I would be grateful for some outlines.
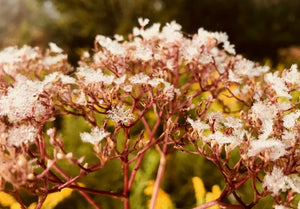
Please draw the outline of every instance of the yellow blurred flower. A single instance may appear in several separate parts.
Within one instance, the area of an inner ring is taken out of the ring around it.
[[[202,179],[198,177],[193,177],[192,180],[195,192],[195,196],[197,204],[197,205],[201,205],[207,202],[209,202],[215,200],[220,197],[221,193],[221,190],[219,186],[217,185],[213,185],[212,190],[212,192],[206,192]],[[209,207],[209,209],[219,209],[221,208],[217,205],[213,205],[215,206]]]
[[[164,190],[160,189],[159,190],[158,195],[155,206],[155,209],[175,209],[175,207],[170,197]],[[148,184],[149,185],[145,188],[144,193],[147,195],[152,196],[154,188],[154,181],[149,181]],[[150,202],[149,200],[148,206],[150,206]]]
[[[65,188],[60,191],[61,192],[56,192],[48,195],[44,203],[43,204],[42,209],[52,209],[62,201],[70,196],[73,190],[68,188]],[[21,209],[21,206],[13,196],[4,192],[0,192],[0,205],[6,207],[10,207],[10,209]],[[37,203],[33,202],[28,208],[29,209],[33,209],[36,207]]]

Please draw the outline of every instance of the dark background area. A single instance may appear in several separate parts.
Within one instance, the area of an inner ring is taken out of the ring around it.
[[[25,44],[46,47],[49,41],[53,41],[66,50],[72,63],[76,63],[83,49],[92,48],[94,39],[97,34],[112,36],[117,33],[125,36],[132,31],[132,27],[138,25],[137,17],[146,17],[150,19],[150,24],[156,22],[164,23],[176,20],[183,27],[182,31],[188,34],[196,33],[199,26],[211,31],[220,31],[228,33],[231,43],[235,44],[237,52],[252,60],[262,61],[268,58],[276,65],[280,62],[290,63],[299,61],[300,53],[300,0],[294,0],[168,0],[156,0],[150,1],[142,0],[38,0],[0,0],[1,5],[0,10],[0,47],[17,44],[21,45]]]

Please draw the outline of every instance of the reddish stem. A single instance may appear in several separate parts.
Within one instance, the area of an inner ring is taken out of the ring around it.
[[[130,209],[129,196],[128,198],[129,191],[128,176],[129,176],[128,159],[125,159],[123,162],[123,166],[124,178],[124,182],[123,195],[126,197],[123,199],[123,203],[124,209]]]
[[[234,205],[226,203],[221,202],[218,198],[217,200],[214,200],[201,205],[193,208],[194,209],[205,209],[214,205],[218,204],[218,205],[223,207],[221,208],[237,209],[242,209],[245,207],[238,205]]]
[[[79,192],[92,206],[97,209],[101,209],[102,208],[98,205],[97,204],[91,197],[84,192],[83,191],[79,191]]]
[[[159,190],[163,175],[165,169],[166,161],[167,146],[168,134],[168,129],[169,127],[167,126],[165,135],[164,140],[163,148],[162,152],[160,149],[159,151],[161,155],[160,162],[156,179],[152,196],[149,209],[154,209],[155,207],[156,202],[158,195]]]
[[[74,189],[80,191],[86,192],[87,193],[101,195],[110,197],[115,198],[124,198],[126,197],[122,194],[108,191],[104,191],[88,188],[83,187],[76,185],[72,185],[68,186],[69,188]]]
[[[139,157],[137,162],[131,174],[128,185],[128,189],[130,190],[132,186],[134,179],[140,166],[144,156],[146,152],[143,152]]]
[[[128,187],[129,179],[129,169],[128,156],[129,144],[130,140],[129,129],[125,129],[126,141],[125,146],[123,152],[125,155],[123,159],[122,160],[122,166],[124,174],[124,178],[123,195],[126,197],[123,199],[123,203],[124,209],[130,209],[129,196],[129,185]]]
[[[26,207],[23,202],[17,190],[15,193],[16,198],[18,202],[21,206],[21,209],[26,209]]]
[[[166,155],[161,155],[159,167],[155,183],[154,188],[154,189],[151,200],[149,209],[154,209],[155,207],[156,202],[158,195],[159,190],[162,178],[165,168],[166,162]]]
[[[42,206],[47,196],[48,195],[43,195],[38,197],[38,202],[36,206],[36,209],[40,209]]]

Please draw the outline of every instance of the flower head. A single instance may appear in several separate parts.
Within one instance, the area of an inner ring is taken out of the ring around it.
[[[279,140],[273,139],[264,140],[260,139],[258,140],[252,140],[250,143],[250,148],[248,151],[248,156],[253,157],[253,156],[257,156],[259,153],[264,151],[269,150],[270,160],[272,160],[273,161],[278,159],[286,153],[285,145]]]
[[[60,54],[61,53],[64,51],[54,43],[52,42],[49,43],[50,50],[51,52]]]
[[[23,119],[34,115],[37,116],[43,115],[45,111],[44,106],[37,100],[40,93],[42,93],[44,85],[42,81],[29,81],[25,76],[18,75],[16,78],[16,82],[14,86],[8,88],[7,95],[3,95],[0,99],[0,115],[7,115],[10,121],[18,121]]]
[[[113,108],[107,112],[107,117],[112,119],[113,120],[117,123],[120,123],[125,124],[131,122],[134,118],[134,116],[131,112],[126,106],[122,105],[122,106],[111,107]]]
[[[93,144],[99,143],[102,139],[110,135],[111,134],[107,132],[103,129],[98,127],[96,127],[92,129],[91,133],[89,133],[85,132],[80,134],[80,136],[83,142],[87,142]]]
[[[286,192],[289,187],[287,183],[287,177],[283,174],[282,169],[278,168],[279,167],[274,167],[271,173],[265,175],[263,183],[263,187],[267,189],[269,191],[274,195],[276,195],[281,191]]]
[[[24,144],[28,144],[34,142],[38,132],[38,129],[30,125],[22,125],[20,126],[16,126],[11,129],[8,131],[8,135],[7,142],[9,146],[14,146],[18,147],[22,145],[24,142]]]

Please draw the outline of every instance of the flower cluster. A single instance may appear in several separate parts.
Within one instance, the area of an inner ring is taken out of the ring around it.
[[[3,191],[16,193],[21,187],[40,197],[37,208],[41,208],[45,195],[68,187],[77,190],[96,208],[101,208],[89,197],[89,193],[109,196],[122,199],[125,209],[130,208],[129,196],[137,172],[147,151],[156,148],[162,157],[153,191],[150,208],[154,208],[162,177],[167,154],[176,149],[189,153],[201,155],[214,163],[223,175],[226,185],[219,198],[197,208],[204,208],[217,204],[234,208],[251,208],[270,193],[276,204],[275,208],[287,207],[295,207],[293,200],[295,194],[299,192],[300,141],[299,104],[300,74],[295,64],[281,72],[271,73],[268,66],[262,66],[236,54],[225,33],[207,31],[201,28],[191,37],[185,37],[181,31],[181,26],[174,21],[162,27],[157,23],[147,27],[149,19],[139,19],[140,28],[135,27],[127,40],[116,34],[114,39],[98,35],[95,41],[94,54],[84,53],[77,68],[72,68],[67,61],[67,56],[56,44],[50,43],[44,55],[39,49],[26,46],[22,48],[8,47],[0,52],[0,170],[0,186]],[[84,118],[91,126],[91,131],[80,133],[81,141],[91,143],[94,149],[90,151],[99,159],[97,163],[85,161],[83,156],[75,158],[72,152],[68,154],[64,147],[64,140],[55,127],[44,133],[46,125],[65,115],[72,115]],[[81,178],[93,172],[100,172],[107,162],[114,159],[121,160],[124,177],[124,188],[122,193],[84,188],[77,183]],[[250,178],[253,182],[253,202],[246,204],[235,192]],[[77,176],[68,176],[58,162],[63,159],[80,170]],[[231,157],[234,149],[238,151],[239,159],[232,167]],[[223,202],[232,193],[237,201],[228,203]],[[13,185],[13,189],[5,187],[6,182]],[[258,183],[262,186],[262,190],[256,188]],[[121,136],[124,143],[119,143]]]

